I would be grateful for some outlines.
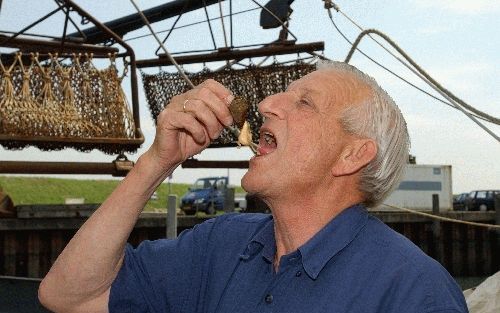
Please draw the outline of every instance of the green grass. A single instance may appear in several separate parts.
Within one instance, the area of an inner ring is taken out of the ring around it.
[[[0,176],[0,188],[11,197],[15,205],[38,204],[64,204],[65,198],[84,198],[86,203],[102,203],[116,187],[120,181],[118,180],[89,180],[31,177]],[[167,183],[163,183],[157,190],[158,199],[149,201],[146,206],[146,210],[166,209],[168,190],[169,188]],[[171,183],[171,193],[177,195],[179,201],[181,196],[187,192],[189,184],[177,184]],[[244,192],[241,187],[236,187],[236,193]]]
[[[102,203],[116,187],[120,181],[118,180],[85,180],[71,179],[49,178],[0,176],[0,188],[11,197],[15,205],[36,204],[64,204],[65,198],[84,198],[86,203]],[[165,182],[157,190],[158,200],[150,200],[146,206],[146,210],[151,210],[159,208],[165,208],[167,199],[168,186]],[[179,199],[188,190],[189,184],[171,184],[171,192],[177,195]]]

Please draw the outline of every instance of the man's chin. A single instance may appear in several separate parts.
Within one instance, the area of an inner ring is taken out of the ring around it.
[[[249,170],[245,174],[242,178],[241,181],[241,185],[242,187],[247,193],[252,194],[258,193],[259,189],[259,187],[262,188],[262,180],[255,176],[258,176],[256,175]]]

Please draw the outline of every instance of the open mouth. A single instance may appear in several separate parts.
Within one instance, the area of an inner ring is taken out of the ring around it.
[[[277,142],[275,137],[273,133],[268,130],[262,130],[261,128],[259,142],[258,155],[266,155],[276,150],[277,146]]]

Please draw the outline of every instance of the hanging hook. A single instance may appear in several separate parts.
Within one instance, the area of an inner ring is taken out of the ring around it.
[[[206,62],[203,62],[203,67],[202,72],[210,72],[210,70],[206,64]]]
[[[108,53],[108,57],[110,61],[111,65],[115,66],[113,65],[115,65],[116,57],[116,53]]]

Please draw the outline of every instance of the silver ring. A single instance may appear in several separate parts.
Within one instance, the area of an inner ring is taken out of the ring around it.
[[[187,113],[186,106],[186,105],[189,100],[190,99],[186,99],[183,103],[183,112],[186,113]]]

